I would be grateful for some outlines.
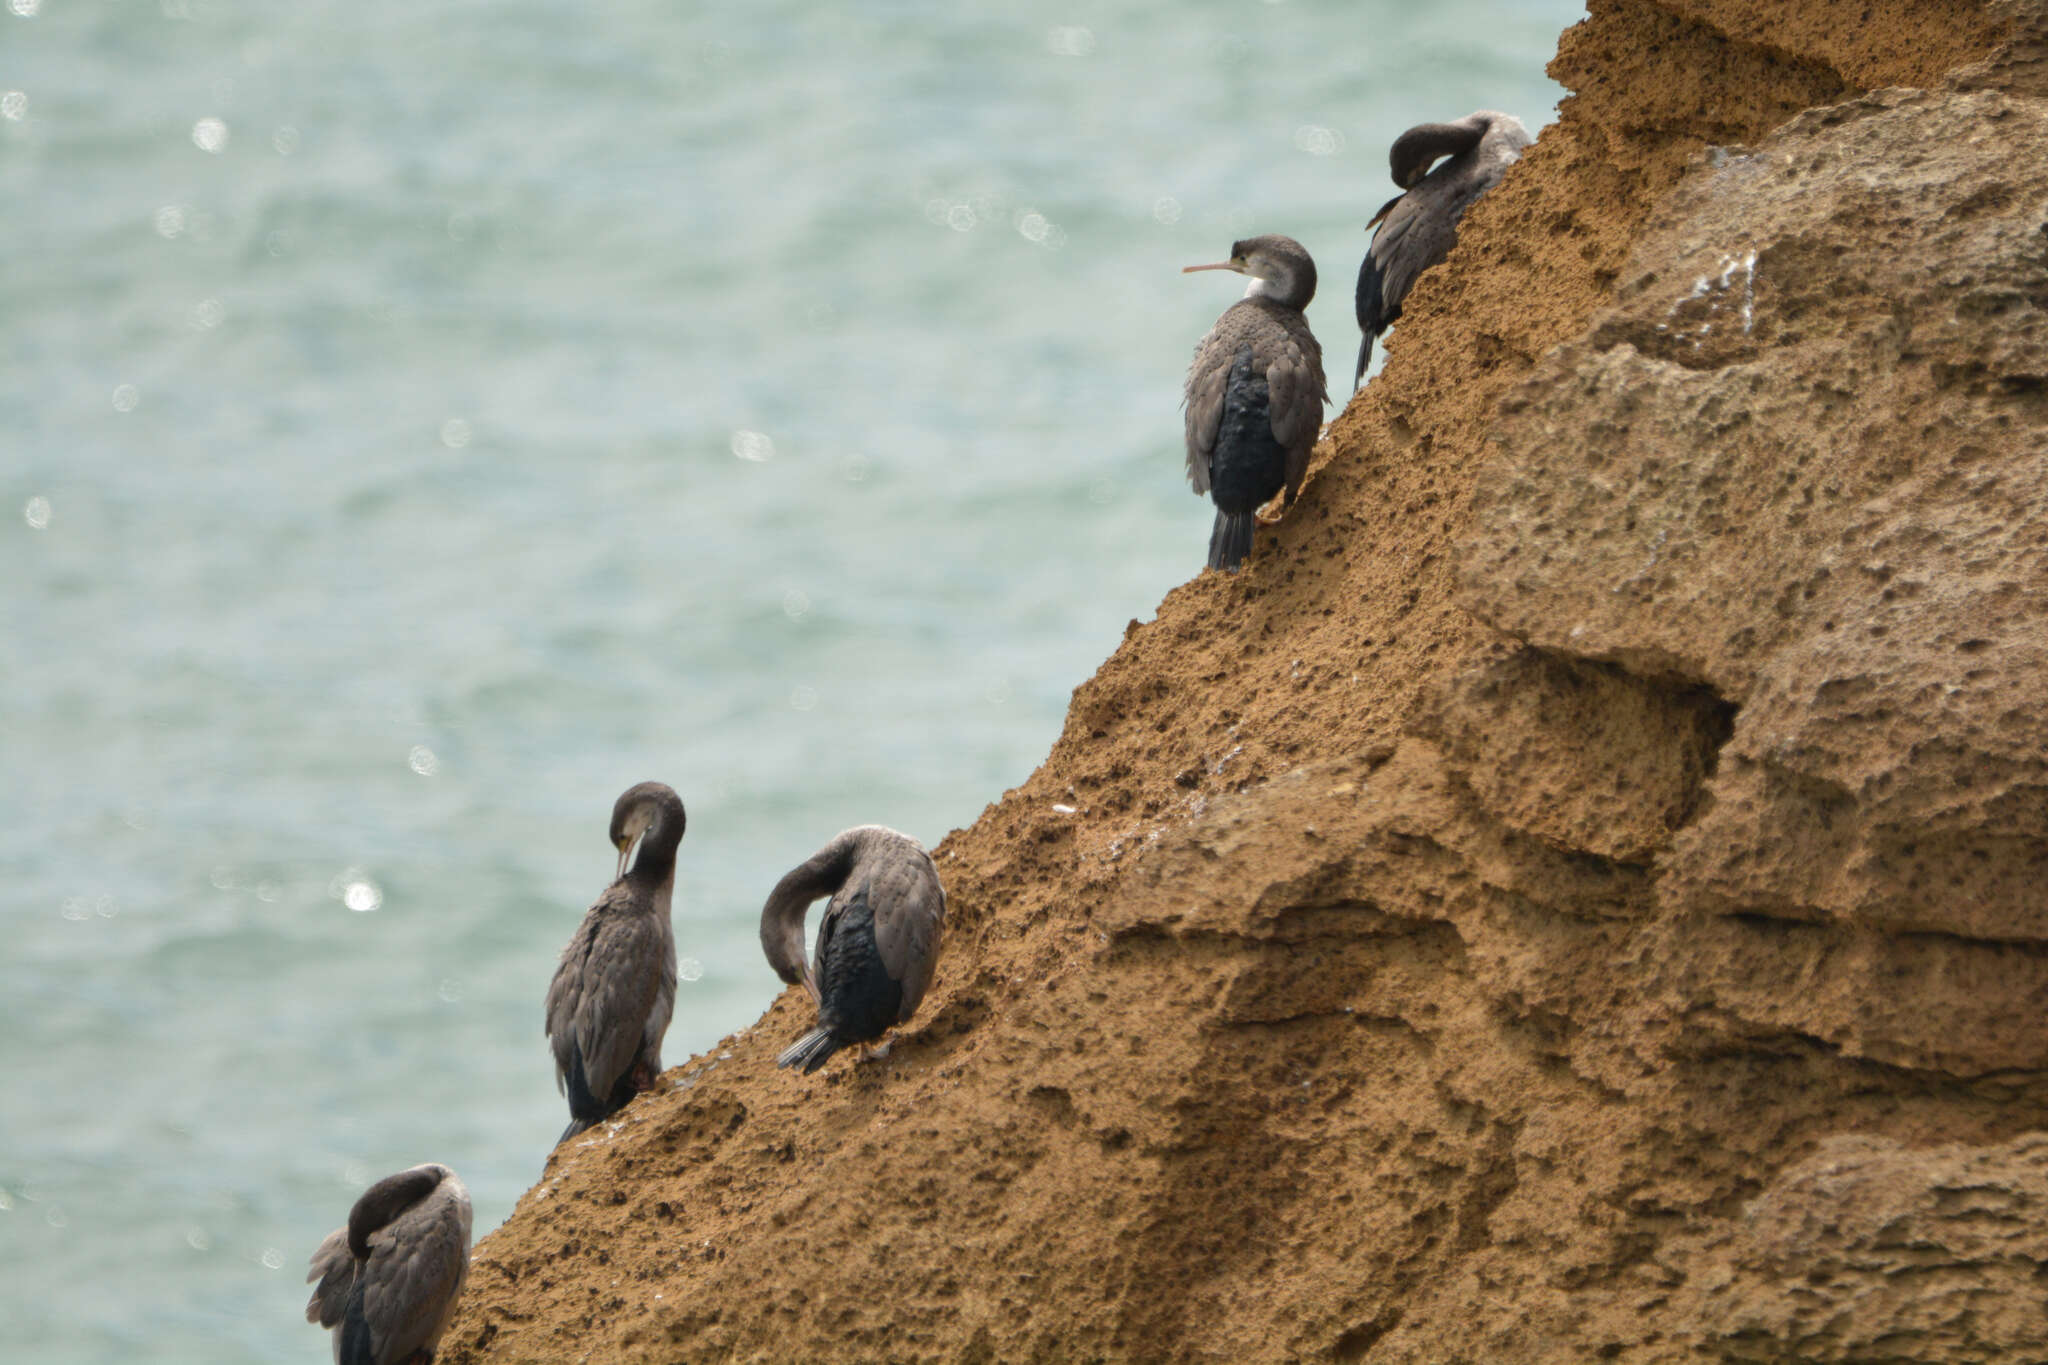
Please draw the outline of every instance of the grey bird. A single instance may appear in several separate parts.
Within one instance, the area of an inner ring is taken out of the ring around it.
[[[1223,313],[1196,349],[1184,386],[1187,474],[1196,495],[1209,494],[1217,508],[1206,565],[1234,572],[1251,553],[1257,509],[1283,491],[1289,505],[1299,491],[1328,399],[1320,349],[1302,312],[1315,293],[1317,275],[1311,256],[1295,240],[1281,235],[1265,235],[1235,242],[1228,261],[1187,267],[1183,271],[1229,270],[1252,277],[1244,296]]]
[[[1401,315],[1403,302],[1420,275],[1443,260],[1456,243],[1458,222],[1467,209],[1498,182],[1533,139],[1520,121],[1504,113],[1482,109],[1454,122],[1422,124],[1405,131],[1389,149],[1391,177],[1404,192],[1384,205],[1366,225],[1378,228],[1361,265],[1356,290],[1356,316],[1363,335],[1354,385],[1361,381],[1375,339]]]
[[[557,1143],[584,1131],[621,1110],[638,1092],[651,1087],[661,1071],[660,1047],[672,1014],[677,984],[677,957],[670,916],[677,852],[687,822],[683,802],[669,786],[648,781],[627,790],[614,805],[609,836],[620,854],[617,877],[592,905],[563,952],[546,997],[546,1033],[552,1046],[559,1089],[566,1093],[572,1118]]]
[[[769,964],[785,982],[805,984],[817,1006],[817,1025],[778,1056],[778,1065],[815,1073],[841,1047],[873,1041],[915,1014],[933,977],[944,919],[945,897],[933,860],[917,840],[886,827],[871,825],[844,830],[813,856],[781,878],[764,905],[759,932]],[[826,894],[832,896],[821,920],[814,957],[806,963],[805,920],[809,904]]]
[[[307,1321],[332,1330],[333,1356],[338,1365],[422,1365],[430,1361],[451,1320],[468,1271],[472,1226],[471,1202],[464,1184],[449,1167],[430,1162],[377,1181],[353,1205],[346,1225],[329,1234],[313,1255],[307,1281],[316,1285],[306,1308]]]

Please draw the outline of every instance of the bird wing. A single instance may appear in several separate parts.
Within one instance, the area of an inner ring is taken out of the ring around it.
[[[1380,271],[1383,322],[1395,317],[1419,276],[1445,259],[1458,240],[1458,225],[1465,211],[1500,179],[1508,161],[1478,167],[1450,164],[1439,168],[1389,210],[1368,251]]]
[[[1369,364],[1374,339],[1399,316],[1399,300],[1388,300],[1383,265],[1378,248],[1380,234],[1376,233],[1362,259],[1355,288],[1354,309],[1362,340],[1355,371],[1354,384],[1362,383],[1364,369]],[[1407,200],[1406,194],[1387,201],[1367,224],[1368,229],[1381,224]]]
[[[1194,492],[1199,495],[1209,492],[1211,467],[1222,422],[1228,378],[1239,347],[1229,309],[1197,347],[1184,385],[1185,431],[1188,476]]]
[[[1419,188],[1402,197],[1387,213],[1368,250],[1379,279],[1379,328],[1397,316],[1417,277],[1447,254],[1456,237],[1455,220],[1443,213],[1442,199]]]
[[[550,1042],[556,1065],[558,1093],[564,1090],[578,1044],[574,1028],[575,1018],[583,1006],[586,976],[591,969],[588,964],[596,946],[599,925],[597,908],[593,907],[586,915],[564,949],[546,996],[545,1007],[545,1033]]]
[[[1324,406],[1329,401],[1319,345],[1298,313],[1275,319],[1282,324],[1263,341],[1260,350],[1268,387],[1269,422],[1275,439],[1287,453],[1287,488],[1297,491],[1307,459],[1320,430]]]
[[[661,1045],[673,1013],[678,981],[678,965],[672,923],[665,910],[654,917],[659,943],[659,968],[654,996],[648,1011],[640,1048],[636,1060],[645,1065],[650,1075],[657,1075],[661,1072],[660,1053]]]
[[[914,1015],[934,975],[943,924],[945,903],[943,890],[930,857],[918,846],[897,849],[872,869],[867,896],[873,913],[877,948],[885,969],[902,991],[897,1022],[906,1021]]]
[[[1355,290],[1355,317],[1367,345],[1398,317],[1400,298],[1389,296],[1382,239],[1386,239],[1390,250],[1393,238],[1387,236],[1386,221],[1408,201],[1405,194],[1388,201],[1366,225],[1369,229],[1379,225],[1362,260]],[[1406,231],[1406,220],[1412,217],[1412,209],[1402,215],[1404,224],[1394,230],[1397,235]],[[1361,375],[1366,356],[1361,356]]]
[[[578,1051],[589,1092],[603,1099],[641,1051],[666,979],[668,1006],[673,1006],[675,961],[672,933],[664,917],[633,912],[626,905],[629,894],[623,885],[614,884],[595,903],[566,946],[546,998],[547,1031],[556,1061],[558,1089],[562,1089]]]
[[[325,1238],[312,1256],[306,1282],[316,1284],[305,1310],[307,1321],[324,1328],[332,1328],[341,1321],[354,1278],[354,1261],[348,1247],[346,1226],[336,1229]]]
[[[450,1200],[438,1199],[420,1204],[392,1227],[372,1237],[372,1254],[363,1269],[362,1321],[366,1325],[378,1360],[406,1361],[423,1348],[432,1348],[444,1331],[467,1274],[469,1257],[468,1229]]]

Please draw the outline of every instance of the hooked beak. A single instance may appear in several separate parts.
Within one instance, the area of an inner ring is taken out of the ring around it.
[[[1243,273],[1245,268],[1243,264],[1235,261],[1225,261],[1216,263],[1190,266],[1183,268],[1182,273],[1193,273],[1201,271],[1218,270],[1225,270]]]
[[[620,854],[616,876],[622,879],[629,870],[635,853],[645,837],[645,830],[626,841],[620,843]]]

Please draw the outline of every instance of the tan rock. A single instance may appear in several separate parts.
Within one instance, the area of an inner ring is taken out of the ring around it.
[[[1339,417],[1301,499],[1240,576],[1206,575],[1175,591],[1085,685],[1045,766],[937,850],[953,918],[934,995],[888,1058],[795,1081],[772,1064],[804,1013],[796,995],[625,1111],[622,1131],[560,1153],[505,1227],[485,1238],[443,1360],[1257,1361],[1950,1360],[2042,1358],[2048,972],[2047,491],[2048,317],[2048,2],[1597,0],[1552,69],[1577,92],[1518,169],[1467,217],[1461,247],[1410,296],[1384,371]]]
[[[2039,1064],[2048,985],[2048,614],[2048,232],[2048,125],[2040,102],[2001,94],[1886,91],[1801,116],[1751,149],[1717,149],[1673,197],[1632,257],[1617,305],[1598,317],[1588,339],[1553,352],[1503,408],[1501,457],[1478,481],[1463,598],[1479,616],[1547,651],[1609,661],[1636,675],[1698,682],[1737,709],[1704,809],[1661,868],[1657,898],[1701,960],[1673,983],[1681,997],[1891,1063],[1973,1072]]]
[[[1717,1358],[1734,1361],[1857,1361],[1879,1359],[2039,1359],[2048,1356],[2048,1318],[2042,1314],[2037,1270],[2048,1261],[2048,1135],[2033,1133],[1998,1146],[1910,1148],[1888,1139],[1846,1136],[1826,1140],[1815,1155],[1782,1173],[1738,1218],[1674,1249],[1673,1264],[1691,1271],[1669,1308],[1680,1334]]]

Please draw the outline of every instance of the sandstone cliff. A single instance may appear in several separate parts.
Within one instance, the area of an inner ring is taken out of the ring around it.
[[[1301,502],[1241,576],[1186,584],[1075,695],[1065,733],[1039,771],[938,851],[954,912],[939,987],[890,1057],[799,1084],[771,1064],[804,1015],[796,992],[596,1143],[563,1150],[505,1227],[484,1240],[444,1360],[1917,1360],[2048,1356],[2048,504],[2048,1],[1597,0],[1552,67],[1574,94],[1523,166],[1468,219],[1467,245],[1412,295],[1387,369],[1336,422]]]

